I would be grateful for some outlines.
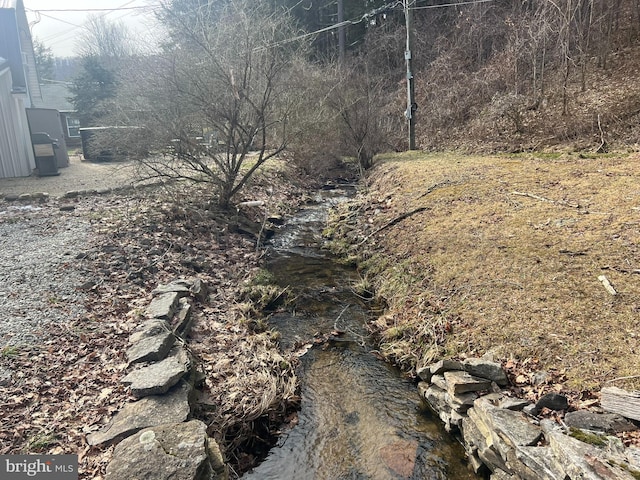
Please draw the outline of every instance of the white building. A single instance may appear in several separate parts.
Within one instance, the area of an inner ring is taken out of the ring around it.
[[[26,113],[26,109],[42,101],[35,65],[35,58],[31,36],[22,0],[0,0],[0,178],[30,176],[35,166],[35,162]]]

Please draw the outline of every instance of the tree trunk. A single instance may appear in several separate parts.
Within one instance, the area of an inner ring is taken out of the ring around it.
[[[223,209],[228,209],[230,205],[233,187],[233,183],[229,184],[229,182],[225,182],[225,184],[220,187],[218,194],[218,206]]]
[[[570,73],[570,60],[567,52],[565,59],[564,71],[563,80],[563,109],[562,113],[565,117],[568,113],[568,95],[569,97],[568,88],[568,84]]]

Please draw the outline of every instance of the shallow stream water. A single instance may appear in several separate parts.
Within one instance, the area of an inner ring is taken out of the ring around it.
[[[414,382],[403,378],[400,372],[378,358],[364,326],[368,316],[367,305],[352,291],[351,286],[357,279],[357,274],[353,269],[340,265],[323,247],[322,233],[330,205],[348,198],[344,190],[321,191],[315,202],[304,208],[282,228],[271,242],[268,267],[280,286],[289,288],[289,296],[295,299],[289,310],[272,315],[269,325],[280,332],[284,350],[309,342],[338,330],[344,333],[310,350],[301,357],[301,408],[296,426],[283,434],[264,462],[242,477],[248,479],[272,480],[305,479],[329,480],[348,479],[448,479],[455,480],[478,479],[466,466],[463,449],[441,426],[418,394]]]

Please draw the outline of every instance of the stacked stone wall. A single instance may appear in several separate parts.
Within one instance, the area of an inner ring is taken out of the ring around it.
[[[478,473],[489,474],[492,480],[554,480],[603,479],[630,480],[640,478],[640,450],[636,447],[625,447],[615,433],[638,429],[633,422],[614,411],[579,411],[566,413],[560,423],[538,415],[545,412],[557,411],[558,418],[570,408],[566,397],[551,392],[535,403],[513,397],[508,388],[508,377],[499,364],[485,359],[470,358],[463,361],[445,360],[419,369],[418,374],[422,381],[417,385],[421,394],[444,423],[446,429],[460,438],[465,448],[471,467]]]

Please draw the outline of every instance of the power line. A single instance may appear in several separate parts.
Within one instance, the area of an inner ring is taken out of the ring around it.
[[[300,40],[312,36],[329,31],[345,27],[351,25],[356,25],[369,18],[384,13],[388,12],[401,5],[402,5],[401,1],[395,1],[395,2],[387,4],[364,14],[359,18],[352,20],[346,20],[315,31],[306,33],[265,46],[257,48],[257,50],[276,47],[282,45]]]
[[[155,8],[150,6],[133,6],[131,7],[105,8],[99,8],[77,9],[31,9],[27,8],[25,9],[34,12],[98,12],[105,11],[109,12],[114,11],[133,10],[138,9],[150,9]]]
[[[38,10],[38,14],[45,17],[67,24],[76,28],[83,28],[81,25],[75,24],[68,21],[45,14]]]
[[[457,6],[470,5],[486,3],[496,1],[494,0],[475,0],[471,1],[466,1],[454,3],[436,5],[432,5],[417,7],[410,7],[411,10],[434,9],[437,8],[452,7]]]
[[[75,29],[86,29],[86,25],[78,25],[56,17],[42,13],[44,11],[55,11],[53,10],[41,10],[27,9],[39,15],[45,16],[51,19],[56,20],[74,27],[66,31],[55,33],[41,39],[42,43],[48,43],[52,45],[69,40],[65,37],[75,34]],[[81,9],[75,10],[71,9],[63,10],[56,10],[61,12],[65,11],[68,12],[78,11],[76,12],[97,11],[102,11],[106,12],[97,16],[98,18],[107,16],[114,11],[119,11],[137,9],[149,9],[153,11],[154,7],[147,5],[148,6],[129,7],[127,6],[136,1],[137,0],[129,0],[117,8],[107,9]],[[132,14],[134,12],[127,12],[124,16]],[[57,40],[54,42],[51,40]]]

